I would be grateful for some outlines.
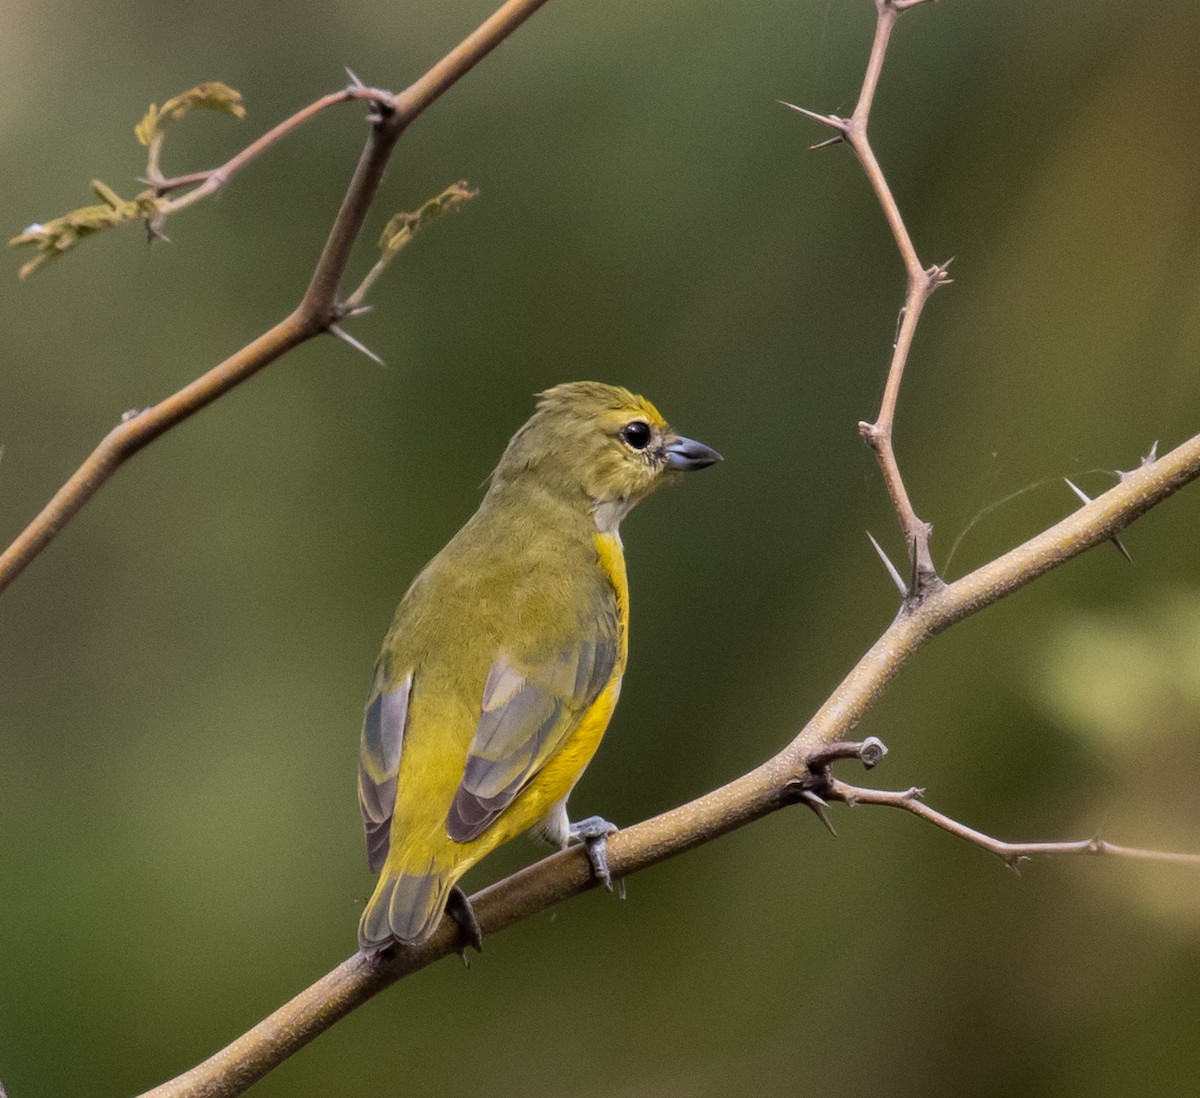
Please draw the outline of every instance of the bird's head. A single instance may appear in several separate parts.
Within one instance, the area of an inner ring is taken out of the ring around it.
[[[562,383],[540,394],[536,414],[514,435],[492,477],[493,492],[529,479],[557,493],[587,501],[593,509],[599,529],[614,531],[625,513],[673,473],[703,468],[721,460],[721,455],[706,445],[675,434],[651,402],[622,388],[595,382]]]

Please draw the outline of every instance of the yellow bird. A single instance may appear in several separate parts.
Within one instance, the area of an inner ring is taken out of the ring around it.
[[[358,788],[370,867],[381,874],[359,924],[359,944],[365,952],[428,939],[448,911],[476,947],[482,939],[472,909],[456,881],[495,847],[530,829],[562,847],[583,841],[597,877],[611,888],[604,843],[615,827],[597,816],[572,826],[565,807],[568,796],[594,754],[616,705],[627,656],[628,590],[619,523],[632,507],[674,472],[703,468],[721,459],[715,450],[674,433],[651,403],[621,388],[593,382],[561,383],[541,394],[535,414],[509,442],[477,512],[413,582],[398,608],[378,660],[362,729]]]

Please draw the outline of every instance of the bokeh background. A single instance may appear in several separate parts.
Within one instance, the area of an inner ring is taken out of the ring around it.
[[[864,534],[902,553],[890,505],[854,424],[877,410],[903,276],[876,203],[847,150],[806,151],[826,135],[775,100],[850,112],[874,25],[869,0],[552,3],[415,124],[401,143],[353,270],[365,271],[381,224],[463,176],[482,190],[478,200],[419,239],[380,284],[354,332],[388,361],[383,370],[329,337],[305,346],[137,456],[4,596],[0,616],[0,1076],[11,1098],[122,1096],[140,1092],[203,1059],[348,955],[369,889],[353,785],[361,708],[377,646],[406,583],[475,508],[483,479],[540,388],[576,377],[618,381],[651,396],[679,428],[723,450],[725,464],[647,502],[624,526],[634,598],[631,666],[614,726],[572,804],[629,824],[731,780],[785,743],[892,617],[897,599]],[[493,938],[468,972],[453,958],[380,995],[256,1087],[261,1097],[448,1093],[506,1095],[1114,1095],[1193,1093],[1200,1068],[1200,880],[1194,871],[1103,860],[1039,862],[1017,880],[990,857],[897,813],[835,809],[836,841],[805,811],[782,813],[630,881],[627,903],[595,892]],[[955,281],[927,309],[901,400],[896,446],[947,575],[959,576],[1073,509],[1064,475],[1097,494],[1159,439],[1163,449],[1200,430],[1200,12],[1192,0],[979,4],[952,0],[907,14],[895,36],[873,121],[875,142],[926,262],[955,256]],[[935,641],[914,659],[861,728],[892,747],[878,784],[927,786],[932,803],[1004,838],[1106,837],[1143,846],[1200,850],[1200,498],[1192,488],[1144,519],[1125,538],[1135,565],[1104,546]],[[136,228],[94,240],[24,284],[0,278],[0,540],[14,536],[124,410],[160,400],[284,315],[298,299],[366,132],[359,106],[325,114],[167,230],[175,243],[148,249]],[[372,85],[404,86],[489,13],[491,0],[177,5],[0,2],[0,185],[8,234],[85,202],[92,176],[130,194],[144,162],[131,130],[149,103],[213,78],[245,92],[249,118],[194,116],[167,140],[167,170],[209,166],[355,70]],[[468,883],[483,884],[539,854],[519,841],[480,866]]]

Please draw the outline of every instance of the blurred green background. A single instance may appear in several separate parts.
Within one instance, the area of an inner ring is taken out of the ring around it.
[[[378,644],[406,583],[476,507],[480,484],[541,387],[577,377],[620,382],[648,394],[680,429],[724,451],[724,465],[644,504],[624,526],[634,601],[631,666],[610,735],[572,802],[629,824],[727,782],[784,744],[890,620],[897,600],[863,533],[902,553],[894,517],[855,422],[875,414],[902,289],[901,266],[874,199],[847,150],[806,151],[826,135],[775,100],[850,113],[875,17],[869,0],[687,4],[555,0],[424,116],[402,140],[353,270],[364,272],[383,221],[465,176],[482,195],[417,241],[379,285],[355,333],[388,361],[382,370],[329,337],[306,346],[137,456],[3,597],[0,619],[0,1075],[11,1098],[129,1096],[191,1067],[348,955],[369,889],[354,789],[360,711]],[[630,881],[627,903],[594,892],[493,939],[468,972],[452,958],[377,997],[256,1087],[262,1097],[444,1093],[510,1095],[1116,1095],[1193,1092],[1200,1068],[1200,878],[1192,871],[1112,861],[1035,862],[1017,880],[990,857],[897,813],[835,809],[836,841],[804,811],[785,812]],[[1194,0],[979,4],[950,1],[907,14],[895,37],[872,125],[876,144],[925,262],[958,257],[922,323],[900,406],[896,448],[940,565],[956,577],[1072,510],[1064,475],[1097,494],[1159,439],[1164,449],[1200,430],[1196,353],[1200,333],[1200,13]],[[1106,837],[1147,846],[1200,850],[1200,497],[1190,489],[1127,533],[1133,568],[1105,546],[929,644],[861,727],[893,749],[875,783],[927,786],[932,803],[1004,838]],[[172,245],[148,249],[136,228],[101,238],[18,285],[16,253],[0,286],[0,540],[10,541],[124,411],[163,398],[283,316],[298,299],[366,133],[361,107],[330,111],[246,171],[222,196],[171,221]],[[209,166],[355,70],[372,85],[403,87],[491,11],[491,0],[185,5],[8,0],[0,6],[0,178],[9,235],[87,201],[92,176],[130,194],[144,163],[131,129],[149,104],[210,78],[245,92],[248,120],[194,116],[167,140],[167,171]],[[518,841],[474,871],[477,886],[539,855]]]

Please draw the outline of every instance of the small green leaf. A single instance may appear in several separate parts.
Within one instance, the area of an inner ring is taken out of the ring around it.
[[[157,106],[151,103],[145,116],[135,127],[135,135],[140,144],[148,147],[159,130],[159,112]]]
[[[466,181],[460,180],[434,198],[427,201],[414,213],[401,212],[394,215],[389,221],[380,238],[379,247],[386,257],[391,258],[410,242],[413,237],[425,225],[477,195],[478,191],[469,187]]]
[[[166,101],[161,108],[152,103],[146,114],[135,128],[135,135],[142,145],[149,146],[154,139],[162,136],[168,124],[180,120],[193,109],[205,109],[229,114],[239,119],[245,116],[242,93],[220,82],[210,81],[198,85]]]
[[[93,192],[101,201],[114,210],[118,209],[122,205],[122,200],[116,192],[101,181],[97,180],[92,180],[90,185]]]
[[[31,246],[38,253],[20,268],[19,277],[23,280],[44,264],[63,255],[85,237],[137,220],[149,221],[161,213],[161,201],[149,190],[141,192],[131,200],[125,200],[103,182],[94,179],[90,185],[102,204],[81,207],[43,224],[33,224],[8,242],[10,246]]]

